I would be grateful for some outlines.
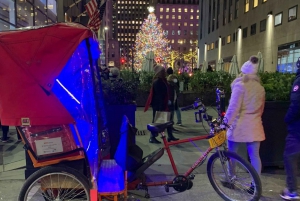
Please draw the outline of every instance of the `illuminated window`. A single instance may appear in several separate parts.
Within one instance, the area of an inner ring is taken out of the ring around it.
[[[163,19],[163,15],[160,15],[160,19]]]
[[[297,7],[299,6],[295,6],[291,8],[290,7],[288,14],[288,21],[291,21],[297,19]]]
[[[175,22],[174,23],[173,21],[172,26],[175,26]]]
[[[163,12],[163,8],[160,8],[160,12]]]
[[[178,27],[182,26],[181,25],[180,21],[178,24]]]
[[[172,12],[175,12],[175,8],[172,8]]]
[[[207,47],[207,51],[211,50],[210,49],[210,45],[206,45]]]
[[[178,19],[181,19],[181,15],[178,15]]]
[[[181,31],[179,29],[178,31],[178,35],[181,35]]]
[[[181,12],[181,8],[178,8],[178,12]]]
[[[193,35],[193,31],[190,31],[190,35]]]
[[[186,8],[185,7],[184,12],[188,12],[188,9]]]
[[[248,12],[249,10],[249,0],[245,0],[245,12]]]
[[[258,0],[253,0],[253,6],[254,8],[258,6]]]
[[[213,50],[214,48],[214,43],[215,42],[211,43],[211,45],[210,49]]]
[[[192,16],[191,14],[190,19],[193,19],[193,15]]]
[[[166,12],[169,12],[169,8],[166,8]]]
[[[171,43],[174,43],[174,39],[172,39]]]
[[[173,29],[172,31],[172,35],[175,35],[175,31]]]
[[[175,15],[172,15],[172,19],[175,19]]]
[[[191,28],[193,25],[194,24],[190,24]]]
[[[231,35],[228,35],[227,38],[227,44],[231,43]]]
[[[166,26],[169,26],[169,24],[170,23],[166,22]]]
[[[180,44],[182,44],[181,38],[180,40],[179,38],[177,42]]]
[[[275,16],[274,25],[277,26],[282,24],[282,13],[277,14]]]
[[[184,22],[184,26],[187,26],[187,22]]]
[[[198,16],[197,14],[196,19],[199,19],[199,15]]]
[[[168,30],[165,30],[165,34],[167,37],[168,34]]]
[[[166,19],[169,19],[169,15],[166,15]]]
[[[192,8],[190,12],[194,12],[194,8],[193,10]]]
[[[197,13],[199,13],[199,10],[197,8]]]

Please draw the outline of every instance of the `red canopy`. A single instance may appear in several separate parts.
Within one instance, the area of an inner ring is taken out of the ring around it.
[[[55,79],[60,73],[79,44],[85,39],[94,36],[91,30],[81,25],[71,23],[67,24],[62,23],[36,29],[11,31],[7,32],[0,32],[0,53],[1,57],[0,62],[0,118],[3,125],[17,126],[21,124],[21,118],[30,118],[30,125],[51,125],[73,123],[74,119],[72,117],[53,93],[51,93],[51,89],[54,83]],[[49,91],[50,95],[45,92]]]

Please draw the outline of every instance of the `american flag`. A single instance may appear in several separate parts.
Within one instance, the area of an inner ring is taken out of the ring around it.
[[[99,29],[102,21],[106,6],[106,0],[102,0],[100,4],[100,0],[91,0],[90,2],[85,5],[85,7],[90,18],[87,26],[94,31],[97,32]]]

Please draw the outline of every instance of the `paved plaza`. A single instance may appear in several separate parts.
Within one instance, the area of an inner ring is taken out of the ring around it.
[[[5,143],[0,142],[0,200],[7,201],[16,201],[21,187],[24,182],[24,178],[25,156],[22,143],[17,142],[16,130],[11,126],[10,135],[10,139],[9,143]],[[178,193],[171,188],[169,193],[166,193],[164,187],[149,187],[150,199],[144,199],[144,191],[135,191],[129,192],[132,196],[142,201],[147,200],[160,201],[177,200],[196,201],[200,200],[207,201],[213,200],[218,201],[222,200],[213,189],[208,179],[206,172],[206,161],[203,165],[196,169],[195,174],[194,184],[192,189],[181,193]],[[175,146],[171,148],[172,153],[177,166],[180,173],[184,173],[196,160],[207,147],[209,142],[205,141],[199,141],[194,144],[190,143]],[[280,191],[284,188],[285,180],[285,175],[284,170],[277,168],[268,168],[263,170],[261,178],[263,186],[263,194],[262,201],[273,200],[281,200],[279,196]],[[144,113],[142,108],[137,108],[136,115],[136,126],[142,135],[136,135],[136,143],[144,150],[144,156],[158,149],[162,145],[152,144],[148,143],[149,137],[149,133],[146,129],[146,125],[152,120],[152,110]],[[183,126],[174,126],[180,131],[174,132],[175,137],[182,139],[206,134],[205,128],[204,130],[201,124],[194,123],[194,111],[182,112]],[[173,179],[172,169],[166,153],[161,158],[146,171],[147,176],[154,181],[162,181],[166,179]],[[216,115],[215,109],[208,109],[208,114]],[[207,131],[209,127],[205,124]]]

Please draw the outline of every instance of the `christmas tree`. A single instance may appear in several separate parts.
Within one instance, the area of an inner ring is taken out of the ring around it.
[[[161,22],[160,24],[152,10],[148,16],[145,20],[141,27],[141,29],[137,35],[136,34],[135,51],[135,56],[134,58],[135,62],[135,66],[137,69],[141,69],[142,64],[146,57],[147,53],[153,51],[155,60],[162,63],[165,63],[170,54],[169,42],[162,28]]]

